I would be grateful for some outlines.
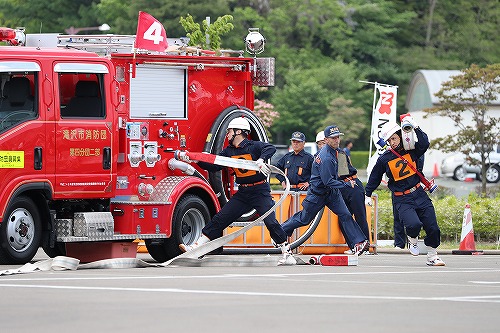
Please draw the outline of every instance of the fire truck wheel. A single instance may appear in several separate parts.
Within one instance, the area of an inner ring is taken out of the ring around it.
[[[66,256],[65,243],[59,242],[55,242],[54,248],[50,247],[49,232],[44,232],[43,236],[42,237],[42,248],[47,255],[52,258],[56,257],[57,256]]]
[[[13,199],[7,210],[3,220],[0,226],[0,264],[24,264],[30,261],[35,255],[40,245],[41,239],[42,229],[40,216],[37,208],[33,201],[29,198],[24,196],[20,196]]]
[[[147,240],[145,242],[148,251],[152,258],[159,262],[164,262],[177,256],[182,253],[179,248],[179,244],[183,243],[188,245],[194,243],[201,236],[203,227],[210,219],[210,213],[208,208],[204,201],[198,196],[189,194],[180,199],[175,208],[172,221],[172,234],[170,238],[161,241]]]

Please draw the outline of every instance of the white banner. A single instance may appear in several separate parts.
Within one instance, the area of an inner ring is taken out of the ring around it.
[[[393,86],[382,84],[375,82],[374,93],[374,98],[372,116],[370,151],[370,156],[367,169],[367,177],[369,178],[371,171],[375,165],[377,158],[385,151],[379,149],[381,148],[374,144],[379,140],[380,131],[383,125],[390,121],[396,122],[397,94],[397,90],[398,86]],[[375,145],[376,152],[372,155],[372,146]]]

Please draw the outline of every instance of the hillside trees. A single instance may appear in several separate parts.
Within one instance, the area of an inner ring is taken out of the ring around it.
[[[372,86],[359,84],[359,80],[374,81],[398,86],[398,114],[405,113],[404,104],[408,86],[413,73],[419,69],[464,69],[474,63],[482,66],[500,62],[500,35],[498,31],[500,12],[498,1],[470,0],[409,1],[405,0],[351,0],[335,1],[313,0],[213,0],[9,0],[0,0],[0,26],[25,26],[28,33],[49,32],[62,32],[69,27],[97,26],[105,22],[111,26],[110,34],[135,34],[138,11],[147,11],[165,26],[169,38],[185,36],[185,30],[179,22],[180,17],[192,16],[195,22],[202,22],[208,15],[212,20],[225,15],[233,16],[234,29],[222,37],[221,48],[244,50],[243,40],[251,27],[259,28],[266,39],[266,50],[261,56],[276,58],[276,87],[259,94],[259,98],[271,103],[282,116],[273,124],[271,130],[277,143],[283,143],[297,125],[294,118],[303,117],[308,130],[315,131],[327,114],[330,103],[340,97],[352,101],[352,108],[363,108],[365,117],[357,120],[370,125]],[[358,149],[368,148],[368,133],[364,130],[355,142]]]

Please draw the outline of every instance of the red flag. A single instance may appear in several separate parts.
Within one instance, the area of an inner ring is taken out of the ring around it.
[[[140,11],[139,14],[137,30],[135,44],[135,48],[139,49],[143,49],[147,50],[154,51],[164,52],[168,46],[167,37],[165,29],[161,23],[148,13]]]

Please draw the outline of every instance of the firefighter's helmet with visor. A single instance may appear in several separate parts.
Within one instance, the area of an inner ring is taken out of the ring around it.
[[[386,143],[392,135],[397,132],[401,130],[401,128],[397,123],[393,122],[389,122],[385,124],[384,124],[381,129],[381,137]]]
[[[236,130],[237,129],[244,130],[248,132],[250,132],[251,131],[249,122],[248,121],[248,120],[242,117],[238,117],[230,121],[227,128],[230,129]]]

